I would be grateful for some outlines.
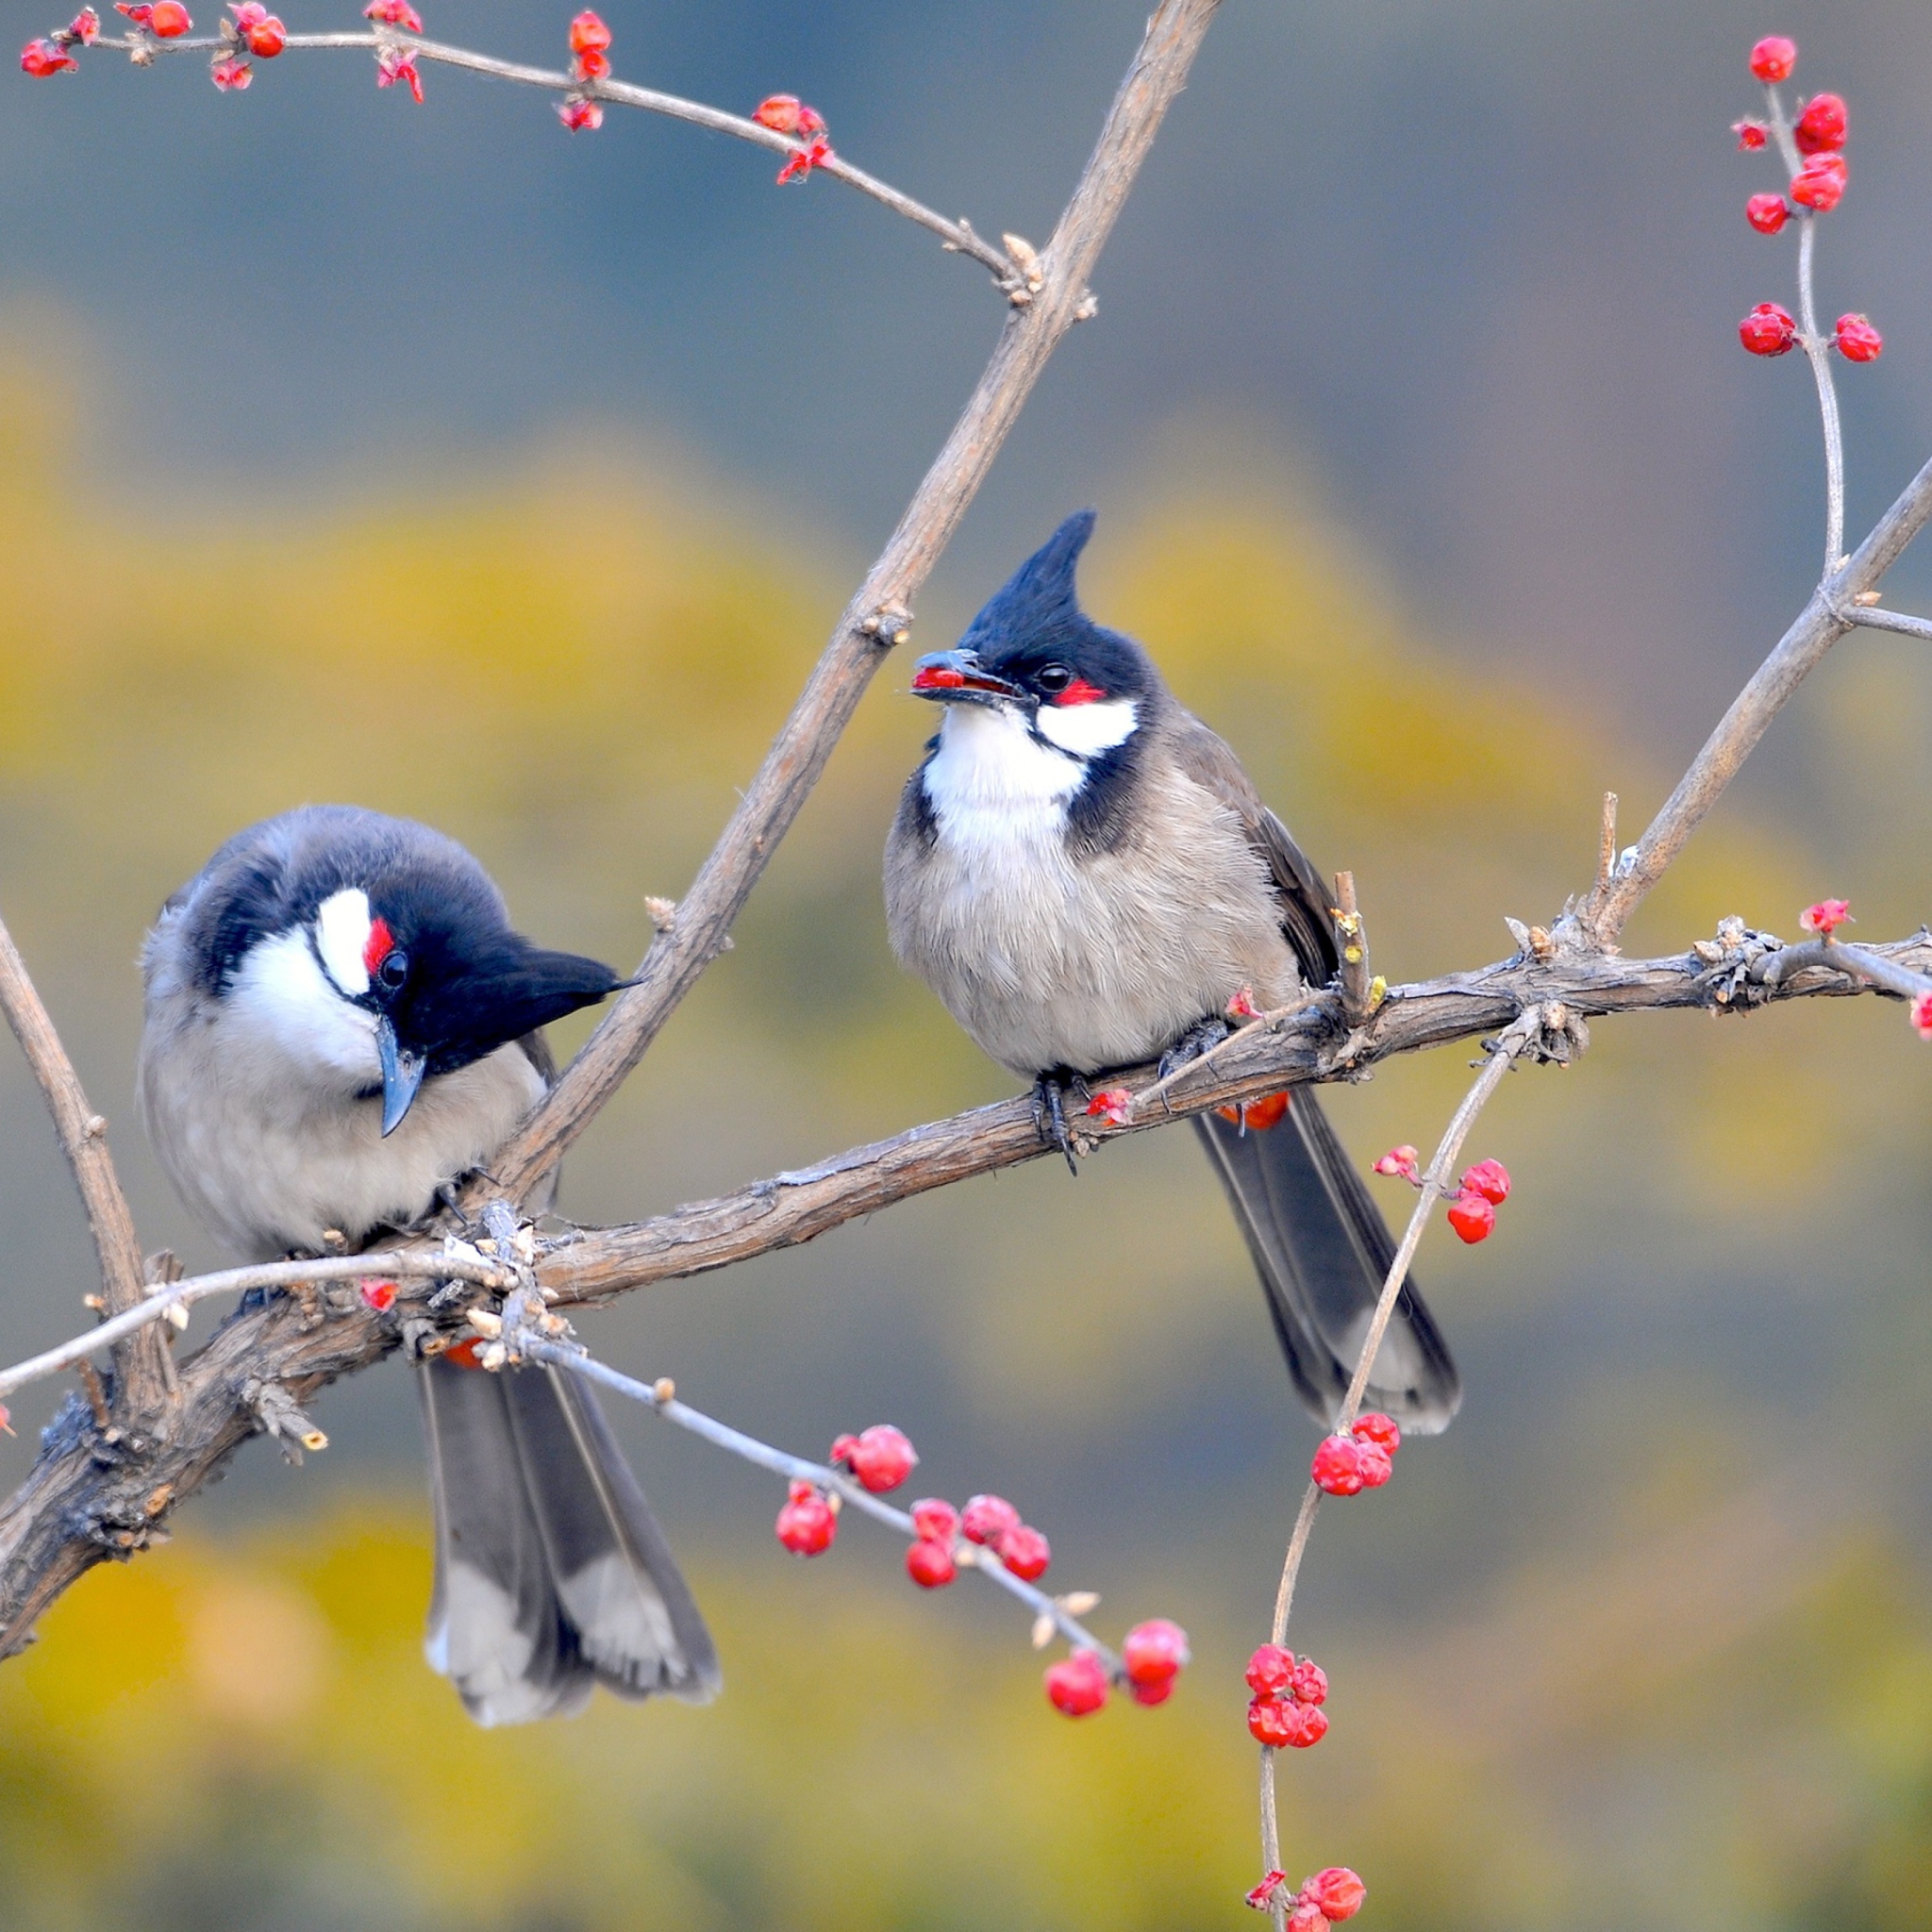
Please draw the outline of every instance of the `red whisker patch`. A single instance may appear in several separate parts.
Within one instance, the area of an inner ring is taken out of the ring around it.
[[[1108,693],[1083,678],[1075,677],[1055,699],[1056,705],[1064,708],[1105,701]]]
[[[362,959],[366,971],[373,977],[393,947],[394,942],[390,928],[379,915],[372,920],[368,935],[362,952]]]

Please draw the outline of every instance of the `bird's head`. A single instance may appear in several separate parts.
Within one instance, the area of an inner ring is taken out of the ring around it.
[[[609,967],[590,958],[537,947],[511,928],[500,894],[480,865],[461,847],[418,824],[325,807],[305,813],[291,849],[242,868],[220,891],[204,936],[208,974],[222,1000],[247,1019],[250,1031],[295,1072],[328,1091],[381,1097],[384,1136],[402,1124],[425,1078],[456,1071],[557,1019],[602,999],[623,983]]]
[[[1158,674],[1143,650],[1132,640],[1097,625],[1079,607],[1075,583],[1076,561],[1093,529],[1095,515],[1091,509],[1073,514],[983,608],[955,648],[919,658],[910,687],[913,693],[949,707],[988,707],[1022,720],[1031,736],[1077,761],[1092,761],[1124,746],[1141,725],[1161,689]]]

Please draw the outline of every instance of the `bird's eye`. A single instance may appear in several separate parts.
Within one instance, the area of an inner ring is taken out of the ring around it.
[[[1048,693],[1057,693],[1066,689],[1072,681],[1073,673],[1062,664],[1053,663],[1042,667],[1036,676],[1036,682],[1041,690]]]
[[[383,959],[375,975],[383,987],[392,991],[401,987],[407,977],[409,961],[407,954],[401,947],[393,947]]]

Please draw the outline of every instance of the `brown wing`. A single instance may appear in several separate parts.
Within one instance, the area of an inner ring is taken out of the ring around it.
[[[1305,980],[1311,988],[1324,986],[1339,972],[1340,957],[1327,887],[1277,816],[1265,806],[1232,749],[1213,730],[1177,706],[1173,743],[1180,769],[1235,810],[1252,845],[1265,860],[1275,882],[1283,932],[1295,953]]]

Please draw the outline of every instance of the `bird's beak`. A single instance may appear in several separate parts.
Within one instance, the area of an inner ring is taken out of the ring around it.
[[[425,1057],[400,1048],[392,1023],[386,1015],[378,1015],[375,1025],[382,1075],[383,1094],[382,1138],[390,1136],[407,1116],[422,1084],[425,1066]]]
[[[1019,687],[983,669],[975,652],[960,648],[923,656],[916,663],[909,690],[915,694],[941,702],[970,702],[987,704],[1019,700],[1024,695]]]

